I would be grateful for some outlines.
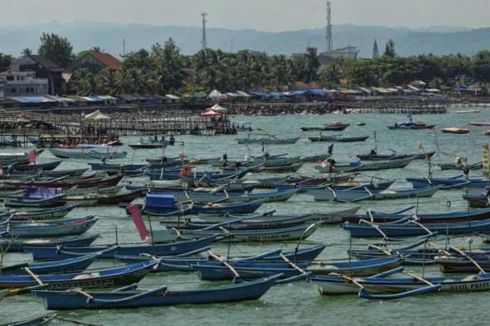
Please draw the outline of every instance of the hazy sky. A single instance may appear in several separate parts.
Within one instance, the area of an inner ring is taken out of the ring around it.
[[[241,29],[249,28],[267,31],[280,31],[319,27],[325,25],[325,1],[321,0],[0,0],[0,25],[21,25],[54,21],[69,22],[76,21],[95,22],[143,23],[161,25],[195,26],[200,24],[200,11],[208,11],[208,26]],[[439,25],[476,27],[489,26],[490,0],[331,0],[334,24],[378,25],[420,27]]]

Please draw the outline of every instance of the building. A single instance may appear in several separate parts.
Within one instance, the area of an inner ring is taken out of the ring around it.
[[[5,97],[4,92],[4,87],[6,82],[4,78],[1,75],[0,77],[0,100],[1,102],[4,98]]]
[[[16,96],[29,96],[46,95],[49,91],[49,81],[45,78],[37,78],[35,71],[13,71],[9,70],[0,74],[0,99],[5,97]]]
[[[38,55],[26,55],[16,60],[10,67],[10,72],[35,72],[34,78],[39,79],[44,79],[48,80],[48,89],[47,93],[51,95],[58,95],[66,93],[66,84],[63,75],[64,69],[60,67],[44,56]]]
[[[356,60],[358,55],[359,51],[356,47],[352,46],[348,46],[346,47],[340,48],[332,50],[333,51],[323,52],[319,54],[319,60],[322,66],[327,65],[336,60],[340,58],[348,60]]]
[[[109,53],[98,52],[94,51],[90,51],[85,54],[72,65],[70,70],[73,71],[83,68],[93,72],[98,72],[104,69],[116,70],[121,69],[122,65],[120,61]]]

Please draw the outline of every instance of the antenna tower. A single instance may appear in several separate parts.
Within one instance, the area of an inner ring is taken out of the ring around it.
[[[207,20],[206,17],[208,14],[204,12],[202,14],[201,12],[202,20],[202,33],[201,46],[202,50],[206,49],[207,47],[206,30],[206,24]]]
[[[326,11],[327,17],[326,15],[327,20],[326,31],[326,51],[329,52],[333,50],[333,40],[332,33],[331,14],[331,2],[327,0],[326,5]]]

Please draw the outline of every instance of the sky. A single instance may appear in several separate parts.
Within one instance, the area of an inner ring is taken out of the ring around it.
[[[139,23],[156,25],[189,26],[196,26],[200,24],[200,13],[205,10],[208,14],[208,26],[235,29],[255,29],[265,31],[283,31],[315,28],[325,26],[325,0],[320,0],[0,0],[0,25],[24,25],[56,21],[63,22],[80,22]],[[490,0],[331,0],[333,23],[339,24],[401,26],[415,28],[431,26],[486,27],[490,25],[487,18],[490,11]]]

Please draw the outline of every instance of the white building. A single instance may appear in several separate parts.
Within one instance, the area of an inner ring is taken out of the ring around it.
[[[36,78],[36,73],[32,71],[7,71],[1,74],[4,80],[3,91],[3,97],[18,96],[30,96],[45,95],[49,93],[48,79]],[[0,92],[0,99],[1,97],[1,90]]]

